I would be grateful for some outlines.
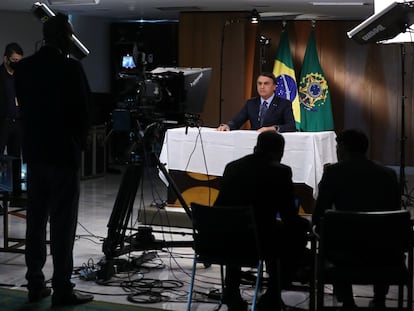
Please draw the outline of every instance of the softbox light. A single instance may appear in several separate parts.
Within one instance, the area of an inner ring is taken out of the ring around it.
[[[348,37],[355,40],[357,42],[362,44],[373,43],[394,38],[397,35],[406,31],[414,22],[414,1],[410,1],[406,2],[394,2],[379,12],[373,15],[363,22],[347,33]]]
[[[45,4],[40,2],[37,2],[33,4],[31,11],[42,23],[45,23],[48,19],[49,17],[57,15]],[[89,51],[80,41],[73,33],[72,36],[73,44],[71,50],[71,55],[78,59],[81,59],[85,57],[90,53]]]

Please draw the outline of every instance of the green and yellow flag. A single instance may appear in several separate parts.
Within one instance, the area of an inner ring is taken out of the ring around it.
[[[276,91],[276,95],[280,97],[288,99],[292,102],[292,107],[296,124],[296,127],[299,131],[301,122],[300,109],[300,105],[297,86],[296,80],[290,48],[287,29],[284,29],[281,36],[278,49],[276,55],[273,70],[273,74],[275,75],[277,83]]]
[[[312,30],[307,45],[300,77],[299,86],[299,90],[301,119],[300,130],[307,132],[315,132],[333,130],[334,126],[331,104],[330,93],[328,89],[328,85],[321,67],[317,53],[314,30]]]

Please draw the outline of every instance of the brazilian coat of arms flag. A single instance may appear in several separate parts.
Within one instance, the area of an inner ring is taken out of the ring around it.
[[[276,95],[283,98],[290,100],[292,103],[292,107],[297,130],[300,130],[301,117],[300,112],[300,106],[297,86],[295,74],[290,48],[287,29],[284,29],[281,36],[278,49],[276,55],[274,63],[273,72],[276,78]]]
[[[300,112],[300,130],[306,132],[315,132],[333,130],[334,126],[331,104],[330,93],[328,88],[328,84],[325,77],[318,58],[314,30],[312,30],[308,41],[301,72],[299,84]]]

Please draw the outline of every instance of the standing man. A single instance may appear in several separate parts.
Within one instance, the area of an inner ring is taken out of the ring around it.
[[[6,45],[3,59],[3,63],[0,67],[0,156],[4,154],[7,145],[7,155],[20,158],[21,154],[21,137],[22,133],[19,106],[16,97],[14,82],[14,72],[16,64],[23,58],[23,51],[19,44],[13,42]]]
[[[366,155],[369,143],[367,137],[363,132],[353,129],[348,129],[337,135],[337,151],[338,163],[333,164],[326,167],[319,185],[319,192],[312,218],[313,223],[317,230],[321,218],[326,210],[333,209],[348,211],[380,211],[397,210],[401,208],[401,202],[400,189],[396,173],[391,169],[375,163],[369,160]],[[337,284],[334,287],[338,301],[343,301],[343,307],[352,310],[356,308],[353,296],[352,288],[351,284]],[[388,291],[388,285],[374,285],[374,299],[370,302],[370,306],[376,310],[385,308],[385,298]],[[386,256],[392,254],[383,254]]]
[[[35,302],[51,294],[51,290],[45,287],[45,277],[42,270],[46,260],[46,229],[49,218],[50,228],[50,246],[54,269],[52,279],[53,294],[52,299],[52,306],[74,305],[89,302],[94,298],[90,295],[83,295],[73,290],[71,279],[73,267],[73,251],[77,222],[80,185],[80,174],[81,152],[85,147],[89,123],[88,104],[90,93],[88,82],[80,62],[68,57],[72,43],[73,29],[65,14],[57,14],[46,21],[43,26],[44,46],[35,54],[21,61],[16,69],[15,76],[17,97],[21,105],[23,122],[23,161],[27,163],[27,182],[28,200],[27,207],[26,256],[28,288],[28,297],[30,302]]]
[[[250,121],[250,128],[259,132],[267,131],[269,130],[279,132],[292,132],[296,131],[294,116],[293,115],[292,104],[289,100],[279,97],[275,94],[276,86],[276,81],[275,76],[271,73],[264,72],[259,75],[257,79],[257,91],[259,96],[248,100],[237,115],[232,120],[225,124],[222,124],[216,129],[220,131],[238,130],[246,121]]]
[[[221,182],[219,194],[214,205],[218,206],[252,206],[262,248],[265,254],[266,266],[269,277],[268,289],[260,299],[257,306],[259,310],[279,311],[283,308],[279,304],[281,292],[277,281],[280,276],[283,286],[288,286],[297,267],[297,263],[302,259],[306,243],[306,232],[310,227],[306,220],[300,217],[294,203],[293,185],[291,168],[280,163],[284,150],[285,142],[283,136],[273,131],[265,131],[258,136],[257,143],[254,153],[229,163],[226,165]],[[241,267],[232,265],[226,265],[225,289],[223,295],[223,303],[227,304],[228,310],[239,311],[247,310],[247,303],[242,299],[239,288],[241,279]],[[278,275],[276,261],[280,255],[282,275]],[[281,221],[276,218],[280,215]]]

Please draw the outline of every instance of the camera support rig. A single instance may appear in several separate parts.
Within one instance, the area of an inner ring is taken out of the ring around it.
[[[196,112],[201,112],[206,98],[211,74],[211,68],[155,68],[142,82],[136,77],[132,79],[133,85],[124,93],[123,108],[114,110],[117,114],[113,121],[113,130],[123,132],[129,132],[129,136],[135,140],[128,152],[130,160],[124,173],[108,225],[108,235],[103,244],[103,251],[108,259],[133,251],[138,251],[152,249],[161,249],[165,247],[193,247],[193,241],[156,241],[152,234],[152,228],[147,226],[136,229],[128,227],[137,191],[143,175],[145,164],[140,157],[140,150],[145,155],[146,149],[154,137],[154,132],[161,129],[161,123],[176,122],[174,124],[184,123],[187,131],[188,127],[199,126],[200,116]],[[154,162],[163,174],[190,219],[191,219],[191,212],[176,184],[155,153],[151,152]],[[126,237],[127,230],[137,230],[135,234]],[[139,119],[143,122],[145,130],[142,129]],[[162,122],[159,118],[165,118]]]
[[[131,156],[131,160],[128,165],[123,175],[111,215],[108,224],[108,234],[103,243],[103,252],[108,260],[133,251],[142,251],[152,249],[161,249],[167,247],[193,247],[193,241],[172,241],[156,240],[152,234],[152,228],[147,226],[136,229],[132,229],[128,227],[132,212],[137,191],[142,179],[145,164],[141,159],[137,159]],[[151,153],[159,170],[161,171],[169,183],[182,206],[190,219],[192,218],[190,209],[182,196],[180,191],[165,167],[160,161],[158,157],[155,153]],[[144,146],[145,133],[151,133],[150,128],[159,125],[155,122],[147,126],[143,135],[136,134],[136,140],[131,149],[131,155],[133,155],[138,146]],[[129,236],[126,236],[127,230],[136,230],[137,232]],[[136,120],[138,131],[140,133],[138,120]]]

